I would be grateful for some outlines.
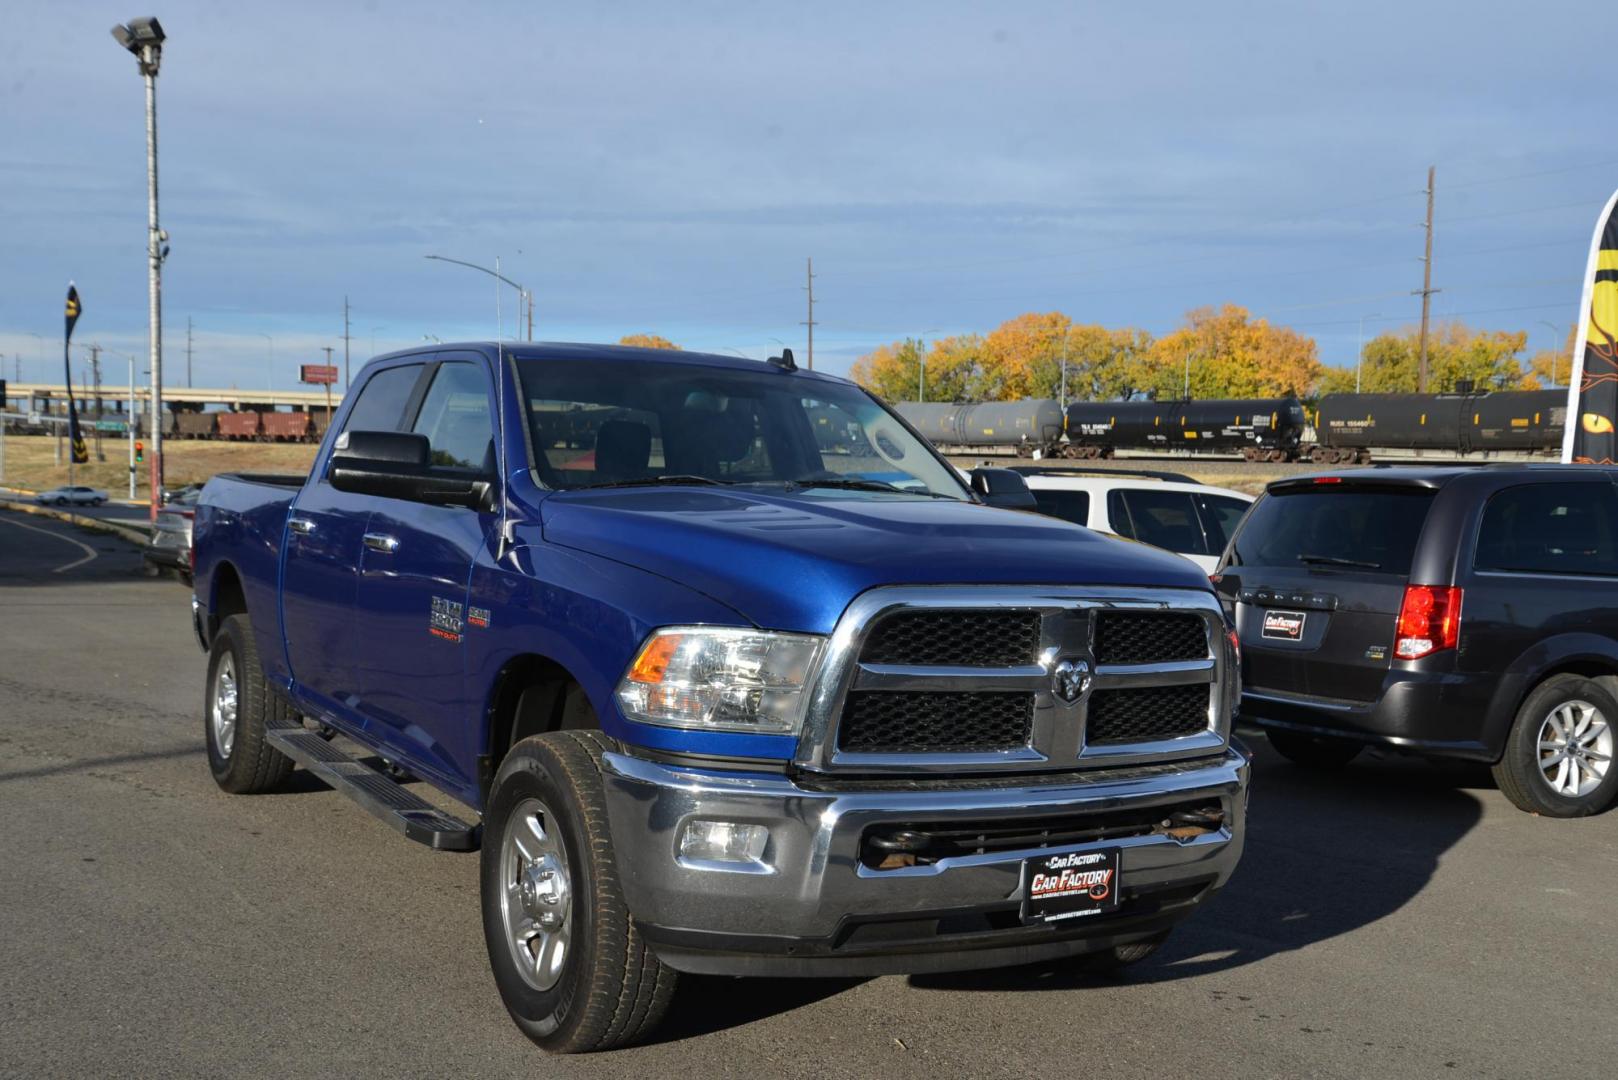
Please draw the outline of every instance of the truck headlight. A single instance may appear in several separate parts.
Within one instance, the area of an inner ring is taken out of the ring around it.
[[[647,640],[617,688],[616,699],[627,717],[648,723],[699,730],[736,731],[763,734],[797,734],[808,704],[808,687],[825,643],[821,637],[734,628],[674,627],[658,630]]]

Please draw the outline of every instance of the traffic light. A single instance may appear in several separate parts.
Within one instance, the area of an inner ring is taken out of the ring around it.
[[[136,462],[144,462],[144,444],[142,440],[135,443],[135,458]]]

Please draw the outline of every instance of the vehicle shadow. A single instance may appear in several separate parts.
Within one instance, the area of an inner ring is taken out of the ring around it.
[[[1241,864],[1221,894],[1179,927],[1157,954],[1120,975],[1103,974],[1076,962],[1051,963],[991,971],[911,976],[911,985],[925,989],[992,992],[1056,990],[1105,985],[1123,979],[1135,983],[1161,982],[1228,970],[1344,935],[1392,914],[1418,895],[1431,879],[1442,856],[1481,820],[1482,805],[1475,791],[1495,789],[1486,767],[1366,755],[1340,772],[1310,771],[1281,760],[1260,735],[1245,735],[1255,757],[1247,841]]]
[[[869,980],[862,978],[735,978],[684,975],[666,1017],[649,1040],[649,1044],[670,1043],[739,1027],[809,1006],[852,989]]]

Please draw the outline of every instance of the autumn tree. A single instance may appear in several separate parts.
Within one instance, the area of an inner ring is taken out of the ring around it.
[[[916,401],[921,394],[928,401],[982,400],[983,384],[980,358],[983,352],[983,339],[975,334],[935,339],[926,350],[925,371],[922,364],[923,343],[915,338],[882,345],[857,359],[849,374],[854,381],[888,401]]]
[[[1571,377],[1572,359],[1576,343],[1577,325],[1569,329],[1564,345],[1560,350],[1550,349],[1536,351],[1526,363],[1526,369],[1520,381],[1520,388],[1526,390],[1566,387]]]
[[[1470,380],[1477,390],[1523,389],[1526,381],[1519,357],[1526,346],[1526,332],[1476,330],[1453,321],[1436,327],[1429,335],[1429,392],[1451,392],[1462,380]],[[1382,333],[1365,344],[1361,368],[1361,389],[1367,393],[1416,392],[1419,379],[1419,331],[1413,328]],[[1321,382],[1321,392],[1352,392],[1355,386],[1353,368],[1333,369]]]
[[[1217,309],[1205,306],[1187,313],[1183,326],[1155,341],[1139,368],[1138,389],[1157,391],[1160,397],[1180,397],[1184,391],[1189,373],[1189,391],[1192,398],[1269,397],[1292,393],[1307,394],[1323,374],[1314,340],[1251,315],[1246,309],[1229,303]]]
[[[636,333],[623,336],[619,340],[620,345],[646,348],[672,350],[681,351],[680,346],[661,336],[649,333]]]

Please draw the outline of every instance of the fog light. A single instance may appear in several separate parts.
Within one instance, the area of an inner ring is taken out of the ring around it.
[[[754,865],[762,867],[762,858],[769,836],[768,828],[762,825],[706,820],[692,820],[686,824],[680,840],[680,858],[686,860]]]

